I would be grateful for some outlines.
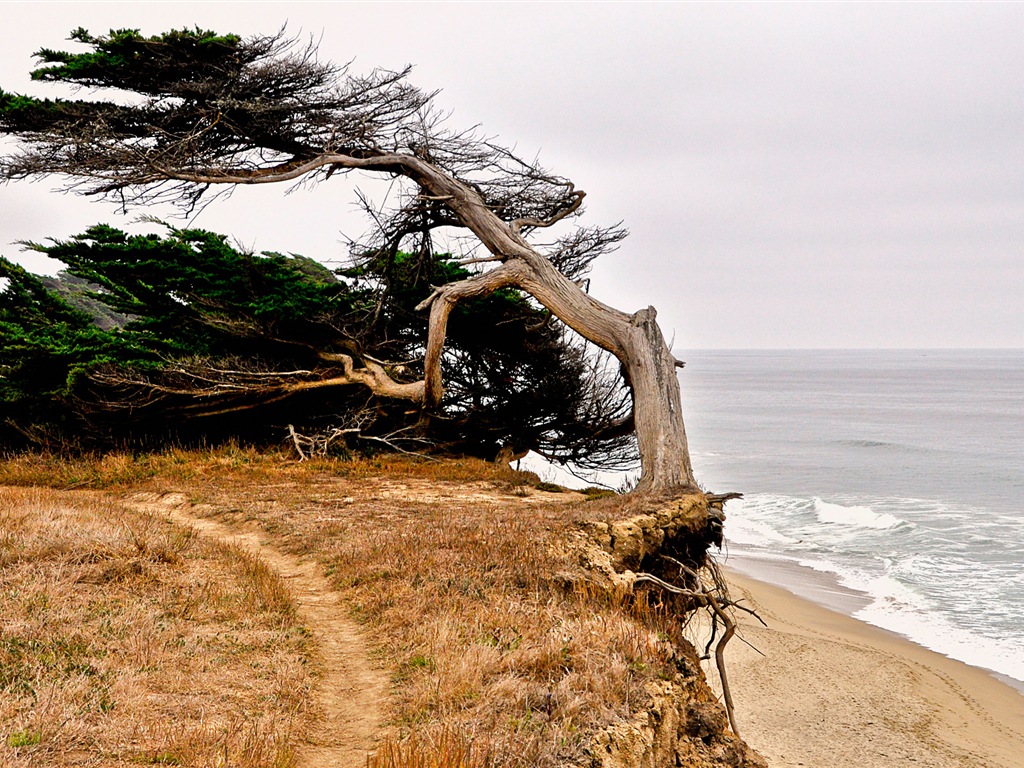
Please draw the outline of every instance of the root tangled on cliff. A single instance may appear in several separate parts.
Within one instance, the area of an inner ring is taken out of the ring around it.
[[[675,614],[684,626],[696,611],[707,611],[710,629],[702,658],[709,658],[713,650],[724,698],[724,713],[711,693],[702,674],[647,686],[652,700],[643,718],[609,727],[597,738],[594,765],[607,766],[759,766],[765,763],[740,740],[725,658],[726,646],[737,630],[732,610],[754,612],[733,600],[717,565],[708,555],[709,547],[722,544],[723,503],[736,495],[695,494],[668,502],[639,501],[622,509],[629,517],[585,523],[574,542],[580,564],[611,592],[654,603]],[[695,648],[687,642],[680,652],[697,660]]]

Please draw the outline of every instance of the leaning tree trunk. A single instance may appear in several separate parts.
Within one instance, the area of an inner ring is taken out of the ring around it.
[[[430,327],[425,358],[424,400],[428,406],[437,406],[443,394],[441,361],[448,315],[457,301],[512,286],[524,289],[561,320],[586,339],[616,356],[622,365],[633,392],[635,426],[641,463],[641,475],[635,492],[665,494],[697,490],[690,461],[675,370],[677,362],[665,342],[651,307],[630,315],[593,299],[527,242],[520,232],[522,227],[548,227],[579,208],[584,192],[571,191],[574,201],[548,220],[522,219],[510,222],[500,219],[476,190],[422,157],[401,153],[372,152],[363,157],[328,151],[312,159],[287,162],[275,168],[208,173],[157,168],[164,177],[199,184],[263,184],[299,179],[327,166],[331,174],[337,169],[356,169],[405,176],[419,185],[425,198],[446,204],[460,224],[471,230],[493,256],[479,261],[501,262],[497,267],[467,279],[439,287],[419,308],[431,308]],[[365,383],[376,391],[372,380]]]
[[[531,294],[557,317],[582,336],[616,356],[620,361],[633,393],[633,416],[641,463],[641,475],[635,490],[642,493],[664,493],[696,490],[681,410],[679,385],[675,374],[677,361],[664,341],[653,306],[629,315],[595,300],[557,270],[543,257],[530,249],[530,254],[510,259],[495,269],[462,281],[441,286],[421,307],[431,307],[426,360],[426,399],[429,406],[439,403],[443,393],[440,361],[443,349],[448,316],[452,308],[461,300],[486,294],[503,287],[516,286]]]
[[[408,174],[432,195],[443,196],[448,206],[502,264],[496,268],[468,279],[442,286],[420,306],[431,310],[426,360],[426,399],[429,406],[439,404],[443,391],[440,364],[448,315],[459,300],[492,292],[502,287],[514,286],[525,290],[567,325],[589,341],[618,357],[633,392],[633,416],[641,463],[641,475],[635,492],[657,494],[696,490],[681,410],[679,385],[676,376],[677,361],[665,341],[656,320],[656,312],[652,306],[630,315],[597,301],[559,271],[519,234],[520,222],[507,223],[494,214],[475,191],[420,159],[410,157],[405,164]],[[530,221],[531,226],[546,226],[558,219],[547,222]]]

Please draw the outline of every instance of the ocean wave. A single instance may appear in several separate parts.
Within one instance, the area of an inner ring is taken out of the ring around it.
[[[903,448],[908,447],[901,444],[888,441],[864,439],[844,439],[837,441],[839,444],[852,447],[871,448]]]
[[[781,544],[790,545],[798,543],[798,540],[781,533],[773,528],[767,523],[757,520],[731,517],[727,525],[727,538],[732,543],[750,546],[762,546],[770,544]]]
[[[908,590],[902,585],[876,583],[868,586],[876,598],[870,605],[854,613],[855,618],[902,635],[932,650],[963,662],[994,671],[1024,683],[1024,645],[1019,638],[1012,635],[985,634],[952,621],[948,617],[923,607],[914,599],[907,600]]]
[[[890,450],[912,453],[923,453],[930,450],[922,446],[886,440],[872,439],[838,439],[833,442],[838,445],[850,448],[879,449]]]
[[[750,571],[755,577],[781,585],[806,599],[828,605],[817,585],[832,593],[831,578],[842,588],[868,599],[868,604],[852,612],[854,618],[899,634],[934,651],[1024,682],[1024,641],[1017,634],[1000,632],[993,626],[970,626],[955,615],[947,615],[936,603],[937,598],[950,609],[956,591],[930,598],[897,576],[897,572],[915,571],[928,557],[910,558],[918,562],[897,564],[887,559],[873,564],[856,564],[794,554],[765,556],[746,554],[748,561],[789,562],[821,574],[824,580],[820,583],[783,568]],[[988,604],[987,613],[1002,613],[994,620],[1004,625],[1019,625],[1019,618],[1011,606],[1002,607],[991,595],[971,596],[972,602]],[[953,583],[962,583],[964,579],[954,578]],[[957,564],[951,564],[955,574]]]
[[[876,513],[868,506],[845,506],[838,504],[826,502],[815,496],[812,501],[815,514],[820,522],[825,523],[881,530],[891,529],[903,524],[902,520],[888,513]]]

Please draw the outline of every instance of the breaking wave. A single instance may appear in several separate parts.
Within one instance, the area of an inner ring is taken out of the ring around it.
[[[819,521],[825,523],[881,530],[891,529],[901,525],[903,521],[888,513],[876,513],[868,506],[847,506],[826,502],[815,496],[813,502],[814,511]]]

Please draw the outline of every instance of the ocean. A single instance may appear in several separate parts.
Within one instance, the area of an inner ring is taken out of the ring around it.
[[[940,653],[993,671],[1024,687],[1024,350],[758,351],[676,351],[687,366],[680,372],[685,420],[695,472],[702,486],[715,492],[741,491],[745,498],[727,503],[726,544],[719,560],[743,564],[743,570],[823,603],[833,587],[853,598],[844,604],[856,618],[897,633]]]

